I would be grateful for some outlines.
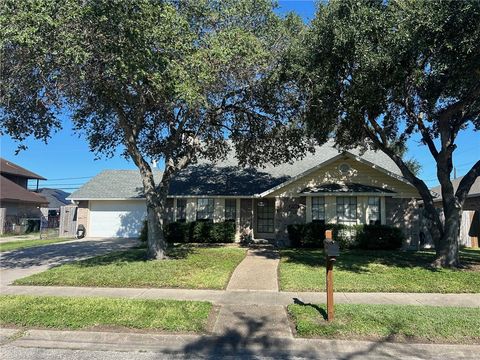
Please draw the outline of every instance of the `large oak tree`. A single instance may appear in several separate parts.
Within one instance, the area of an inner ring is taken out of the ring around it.
[[[3,1],[0,12],[1,79],[0,130],[21,142],[30,136],[46,140],[54,129],[60,127],[59,114],[69,114],[76,130],[86,135],[92,150],[98,154],[111,155],[119,148],[124,149],[124,155],[132,159],[140,171],[147,204],[148,246],[150,258],[164,258],[166,246],[163,235],[163,223],[167,192],[172,177],[199,158],[217,159],[223,157],[233,143],[241,163],[254,163],[262,159],[289,158],[296,149],[301,130],[296,124],[282,126],[296,114],[299,105],[298,92],[293,84],[278,75],[279,63],[290,38],[298,32],[301,22],[293,16],[282,19],[274,14],[272,2],[267,0],[164,0],[121,0]],[[165,167],[160,180],[156,183],[150,161],[164,161]]]
[[[372,147],[386,153],[400,168],[404,177],[416,187],[423,200],[426,217],[431,221],[429,229],[435,244],[437,257],[435,264],[441,266],[458,266],[458,237],[463,204],[471,186],[480,173],[480,161],[475,162],[454,191],[451,180],[457,135],[468,127],[480,130],[480,0],[451,1],[420,1],[408,0],[386,1],[333,0],[328,3],[320,3],[311,27],[306,36],[303,50],[298,52],[301,56],[295,60],[292,69],[303,82],[306,90],[308,106],[307,123],[310,131],[321,143],[331,136],[335,137],[337,145],[343,148],[362,146]],[[443,210],[446,219],[443,223],[435,208],[433,197],[424,181],[414,173],[400,155],[406,146],[407,140],[417,135],[428,149],[436,166],[437,176],[441,186]]]

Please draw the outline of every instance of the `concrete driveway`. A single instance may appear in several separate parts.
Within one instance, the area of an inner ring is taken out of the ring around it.
[[[108,239],[88,238],[86,239],[76,240],[36,247],[6,252],[0,254],[0,285],[5,286],[11,284],[14,280],[34,274],[65,263],[104,254],[110,252],[129,248],[139,244],[138,239]]]

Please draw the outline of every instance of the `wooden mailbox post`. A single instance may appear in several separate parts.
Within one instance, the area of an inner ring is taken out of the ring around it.
[[[334,318],[334,308],[333,285],[333,266],[337,256],[339,255],[339,244],[333,240],[332,230],[326,230],[325,233],[324,248],[326,256],[326,270],[327,304],[327,321],[332,321]]]

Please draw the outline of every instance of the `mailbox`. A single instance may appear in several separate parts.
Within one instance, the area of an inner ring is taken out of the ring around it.
[[[325,253],[327,257],[335,257],[339,256],[339,246],[338,242],[336,242],[330,239],[325,239],[324,242],[324,247]]]

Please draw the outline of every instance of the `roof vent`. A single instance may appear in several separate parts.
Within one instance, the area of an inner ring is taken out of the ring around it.
[[[341,174],[346,175],[348,175],[350,173],[351,169],[350,165],[346,163],[343,163],[339,165],[338,168]]]

